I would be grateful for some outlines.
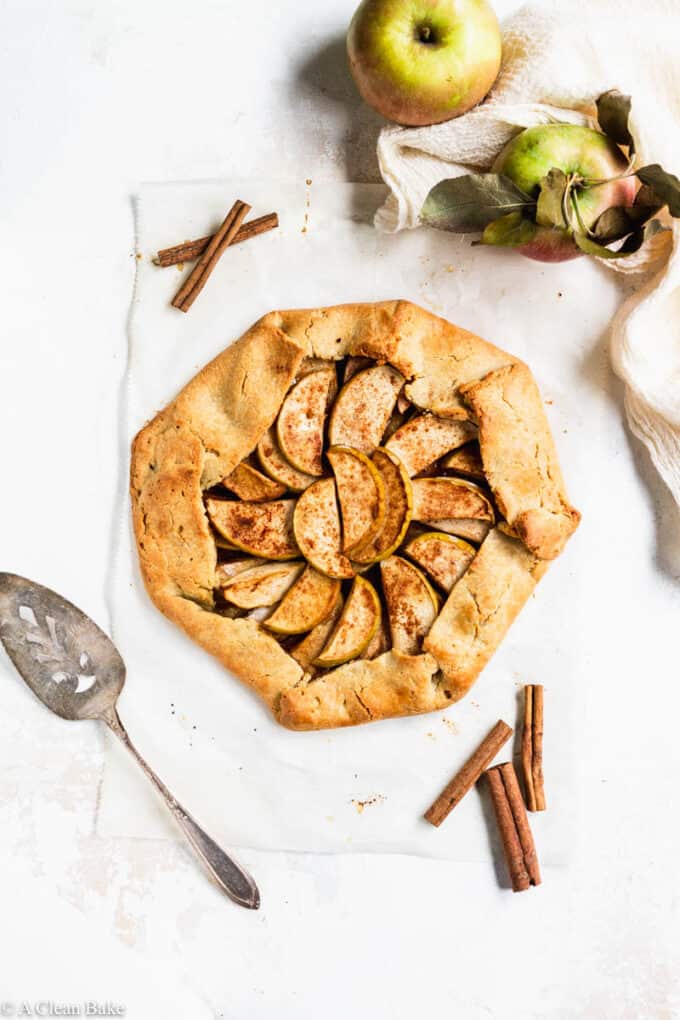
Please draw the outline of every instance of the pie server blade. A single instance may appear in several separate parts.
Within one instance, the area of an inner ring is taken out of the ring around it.
[[[0,573],[0,639],[14,665],[34,694],[52,711],[67,720],[97,719],[105,722],[127,748],[160,794],[197,855],[215,882],[238,904],[256,910],[260,904],[259,890],[249,873],[225,853],[178,802],[135,748],[117,713],[116,704],[125,681],[125,665],[113,642],[88,616],[54,591],[20,576],[8,573]]]

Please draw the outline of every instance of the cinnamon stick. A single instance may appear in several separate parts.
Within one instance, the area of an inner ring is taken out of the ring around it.
[[[172,301],[172,305],[182,311],[187,312],[205,285],[221,256],[231,242],[251,207],[238,199],[232,207],[218,230],[214,235],[191,273]]]
[[[523,891],[532,886],[541,884],[540,870],[534,842],[514,767],[510,761],[494,767],[486,772],[494,810],[500,833],[505,857],[509,872],[513,891]]]
[[[203,254],[214,235],[208,235],[197,239],[189,241],[158,251],[154,263],[162,267],[167,267],[194,260]],[[278,213],[273,212],[243,223],[231,241],[232,246],[279,227]]]
[[[437,828],[477,781],[496,755],[512,734],[513,730],[504,721],[499,720],[484,740],[425,813],[424,818]]]
[[[525,692],[523,729],[521,747],[521,758],[525,785],[527,806],[530,811],[540,811],[546,808],[542,762],[543,756],[543,685],[525,685]]]

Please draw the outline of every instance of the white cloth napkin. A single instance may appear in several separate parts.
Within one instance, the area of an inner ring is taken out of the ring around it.
[[[631,123],[639,164],[660,163],[666,170],[680,175],[680,10],[677,0],[597,0],[575,5],[555,0],[546,4],[525,6],[505,25],[503,68],[488,101],[459,119],[425,128],[388,127],[382,131],[377,148],[381,174],[392,192],[374,220],[378,228],[389,233],[418,226],[419,211],[430,188],[440,180],[490,166],[499,150],[520,128],[557,121],[589,124],[595,97],[613,87],[633,96]],[[646,273],[644,283],[622,306],[611,323],[611,355],[614,368],[625,384],[625,405],[630,428],[646,445],[656,467],[680,505],[680,225],[674,220],[672,233],[660,234],[628,260],[606,262],[607,268]],[[525,263],[527,288],[537,275],[537,264]]]

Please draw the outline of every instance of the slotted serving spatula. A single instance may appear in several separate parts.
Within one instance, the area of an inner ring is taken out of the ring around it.
[[[125,681],[126,672],[123,660],[109,637],[84,613],[52,590],[14,574],[0,573],[0,639],[17,670],[36,696],[50,709],[65,720],[97,719],[105,722],[127,748],[159,792],[199,858],[215,881],[236,903],[255,910],[260,906],[259,890],[249,873],[225,853],[178,802],[138,752],[129,737],[117,713],[116,704]]]

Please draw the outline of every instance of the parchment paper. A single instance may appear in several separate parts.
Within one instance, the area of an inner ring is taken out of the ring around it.
[[[603,542],[601,503],[604,464],[616,485],[636,485],[618,412],[606,390],[611,384],[601,337],[621,297],[620,284],[586,258],[556,267],[531,263],[514,253],[471,247],[466,239],[424,230],[384,237],[371,228],[371,217],[385,195],[381,185],[232,180],[144,186],[137,200],[138,275],[131,320],[129,376],[124,417],[128,438],[208,360],[270,308],[322,306],[349,301],[409,298],[527,359],[540,384],[573,501],[584,511],[584,523],[560,560],[554,564],[469,696],[444,712],[333,731],[294,734],[277,725],[254,695],[159,614],[143,590],[132,545],[127,496],[121,496],[121,530],[111,590],[115,638],[129,668],[119,711],[137,744],[176,795],[216,838],[228,846],[324,852],[398,852],[467,860],[487,860],[493,831],[484,790],[472,792],[438,831],[422,820],[422,812],[499,717],[515,725],[521,684],[540,681],[546,688],[545,772],[549,810],[531,819],[543,863],[567,861],[578,808],[578,787],[573,750],[580,713],[587,711],[589,649],[596,640],[596,609],[603,579],[588,577]],[[252,216],[278,210],[281,229],[229,250],[188,315],[177,312],[169,303],[183,276],[176,268],[157,269],[150,261],[157,249],[199,235],[219,223],[236,196],[253,204]],[[105,835],[176,838],[173,824],[122,749],[110,743],[98,817],[98,831]],[[607,521],[607,542],[621,541],[635,521]],[[513,752],[509,744],[497,760],[507,760]]]

